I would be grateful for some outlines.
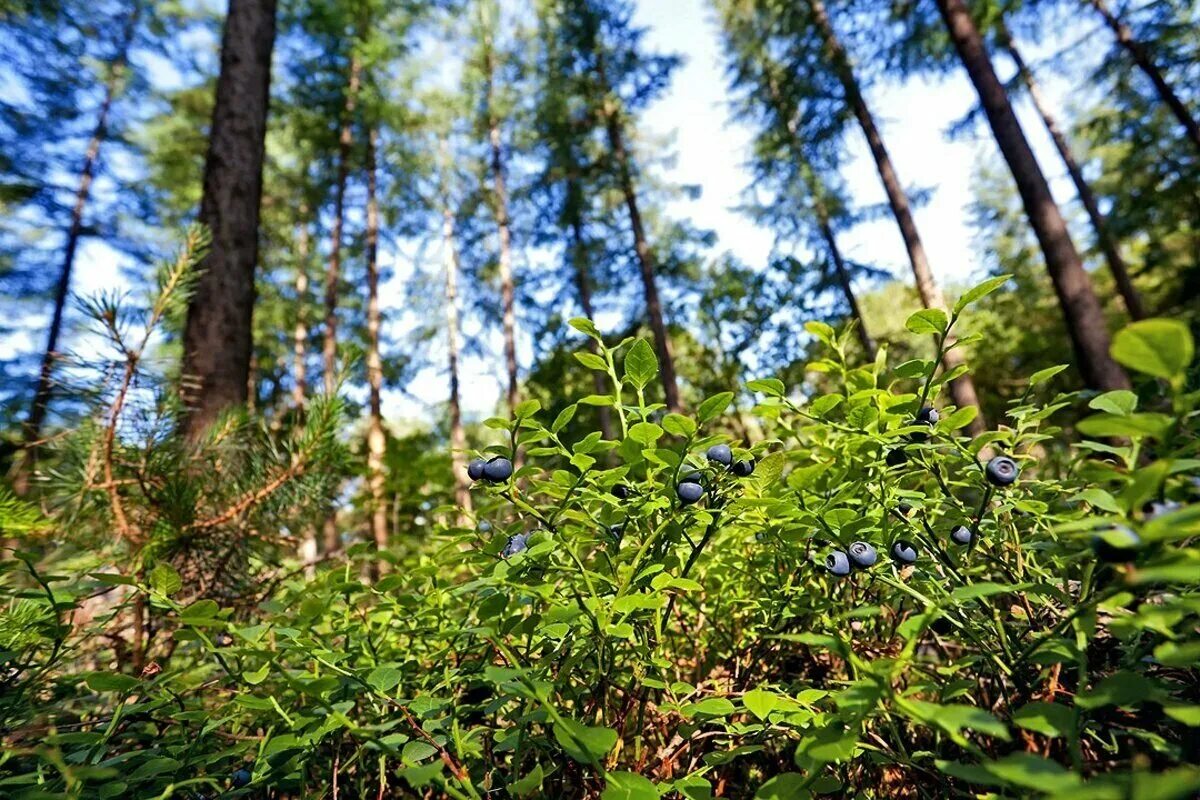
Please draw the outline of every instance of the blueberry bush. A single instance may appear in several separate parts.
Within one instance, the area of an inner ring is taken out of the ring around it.
[[[285,448],[269,432],[240,434],[238,482],[213,488],[205,465],[235,456],[217,440],[187,451],[188,469],[169,437],[116,436],[127,451],[89,502],[34,508],[6,495],[0,502],[6,549],[0,572],[0,796],[8,798],[601,797],[607,800],[670,798],[940,797],[1188,798],[1200,791],[1200,478],[1193,343],[1184,324],[1154,318],[1131,325],[1115,337],[1113,355],[1138,374],[1137,390],[1033,399],[1059,368],[1036,373],[997,428],[971,440],[962,433],[974,411],[943,404],[946,375],[935,360],[848,362],[850,334],[809,323],[823,355],[808,365],[832,391],[807,399],[771,377],[710,397],[685,416],[646,399],[659,371],[652,346],[638,338],[610,345],[586,319],[571,324],[594,344],[576,354],[582,369],[603,372],[612,394],[583,396],[550,419],[534,400],[487,424],[503,437],[469,464],[476,511],[436,510],[447,523],[434,535],[381,553],[362,543],[313,570],[274,567],[271,538],[297,531],[296,505],[324,491],[313,475],[338,469],[328,408]],[[237,569],[239,591],[218,592],[183,569],[177,554],[198,532],[222,529],[246,542],[215,570]],[[965,294],[952,314],[920,310],[906,327],[943,345],[963,309],[1000,284],[995,279]],[[565,434],[580,407],[610,408],[620,438]],[[112,482],[129,510],[120,551],[100,551],[83,533],[115,522]],[[722,420],[749,393],[755,397],[754,444],[733,440]],[[130,657],[129,618],[137,609],[139,659]]]

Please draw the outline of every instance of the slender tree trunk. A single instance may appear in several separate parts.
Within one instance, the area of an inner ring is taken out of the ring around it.
[[[1200,124],[1175,91],[1155,62],[1149,47],[1135,38],[1132,29],[1116,17],[1108,7],[1105,0],[1088,0],[1114,34],[1117,42],[1130,56],[1139,69],[1149,78],[1161,100],[1170,110],[1185,130],[1187,137],[1200,150]]]
[[[345,196],[348,179],[350,152],[353,142],[353,126],[361,73],[361,62],[356,52],[352,57],[345,96],[339,140],[337,170],[329,263],[326,275],[324,305],[325,314],[323,344],[324,387],[326,393],[331,395],[336,391],[337,379],[337,339],[338,325],[337,312],[341,275],[341,262],[345,213]]]
[[[1128,269],[1095,196],[1071,150],[1067,139],[1050,110],[1033,73],[1024,60],[1007,31],[1002,31],[1001,35],[1005,48],[1013,61],[1034,105],[1053,141],[1075,186],[1078,196],[1087,213],[1099,247],[1113,276],[1118,291],[1131,318],[1135,320],[1143,319],[1145,314],[1140,295],[1132,282]]]
[[[129,50],[137,28],[142,9],[142,2],[135,2],[122,32],[119,48],[109,69],[93,133],[86,149],[65,244],[55,295],[55,303],[32,406],[26,423],[25,438],[27,450],[27,464],[21,469],[21,476],[27,475],[36,459],[36,448],[47,411],[52,391],[53,366],[58,353],[58,346],[66,303],[70,290],[74,260],[83,228],[83,219],[101,148],[108,135],[108,121],[112,106],[121,88],[127,64]],[[18,482],[23,490],[27,482],[22,477]]]
[[[212,244],[189,304],[183,340],[182,393],[188,408],[182,430],[195,439],[226,409],[246,403],[252,340],[252,317],[255,294],[254,276],[256,265],[271,60],[275,34],[275,0],[229,0],[204,177],[200,219],[212,233]]]
[[[1060,211],[1017,119],[1004,89],[995,72],[979,31],[962,0],[936,0],[953,43],[976,89],[998,145],[1014,177],[1028,217],[1039,242],[1065,317],[1082,376],[1091,388],[1106,390],[1130,387],[1129,378],[1109,353],[1110,340],[1104,315]]]
[[[819,225],[837,276],[852,317],[856,324],[857,333],[868,362],[874,362],[877,352],[876,346],[866,327],[865,321],[852,287],[849,274],[833,231],[823,212],[819,211],[820,216]]]
[[[297,225],[296,236],[296,253],[297,259],[295,285],[296,297],[296,321],[293,333],[293,378],[292,403],[298,414],[303,414],[307,404],[308,383],[307,374],[307,350],[309,331],[307,313],[309,282],[308,272],[311,246],[307,206],[302,204],[300,208],[301,223]]]
[[[833,29],[822,0],[809,0],[815,21],[824,40],[828,55],[845,93],[845,99],[855,116],[865,136],[907,252],[920,298],[926,308],[947,309],[945,299],[933,276],[926,253],[912,214],[910,204],[875,121],[860,88],[849,57]],[[969,374],[964,374],[950,383],[951,395],[957,407],[980,406],[973,382]],[[951,350],[942,357],[944,370],[950,371],[962,364],[963,360],[959,350]],[[986,430],[987,424],[981,412],[967,428],[975,436]]]
[[[457,297],[458,261],[454,243],[454,216],[447,204],[443,209],[443,226],[442,230],[447,324],[449,385],[449,414],[451,458],[456,503],[463,514],[470,514],[472,510],[469,479],[466,474],[465,456],[466,448],[466,438],[461,416],[458,342],[459,324]]]
[[[626,204],[643,286],[648,320],[654,338],[666,406],[670,411],[677,412],[682,409],[679,393],[672,349],[657,288],[655,258],[647,240],[633,178],[631,160],[624,143],[623,125],[620,107],[616,98],[612,97],[601,54],[597,59],[597,71],[602,90],[606,94],[601,110],[604,119],[609,147],[618,171],[619,184]]]
[[[585,317],[594,322],[591,282],[589,277],[587,248],[578,206],[571,208],[572,256],[577,292],[581,309]],[[609,408],[602,406],[597,409],[602,435],[605,440],[612,440],[615,435]],[[604,374],[595,370],[590,370],[593,380],[594,392],[599,395],[608,395],[610,391]],[[599,356],[599,346],[593,338],[587,337],[587,346],[590,352]],[[573,182],[568,190],[570,196],[578,198]]]
[[[383,368],[380,347],[381,318],[378,289],[379,283],[378,252],[379,218],[376,158],[378,143],[378,130],[373,126],[367,131],[366,154],[367,201],[365,241],[368,297],[367,306],[367,371],[369,390],[369,421],[367,438],[368,452],[367,462],[368,482],[371,500],[370,517],[372,538],[378,550],[383,551],[388,547],[387,509],[385,499],[385,473],[384,466],[386,439],[382,418],[381,397]],[[387,562],[381,559],[377,563],[377,573],[381,574],[387,571]]]
[[[499,241],[498,268],[501,286],[502,304],[502,322],[507,378],[506,401],[510,414],[519,402],[518,363],[516,349],[514,284],[511,255],[511,235],[508,197],[504,169],[504,162],[500,121],[495,112],[495,88],[496,72],[495,55],[489,38],[487,49],[487,60],[488,78],[487,91],[488,133],[490,149],[494,199],[494,211]]]
[[[339,137],[338,160],[329,264],[326,273],[324,304],[323,361],[324,391],[331,396],[336,392],[338,375],[337,362],[337,335],[338,325],[337,312],[340,290],[342,244],[345,215],[345,196],[348,179],[350,152],[353,141],[353,127],[362,65],[356,52],[352,55],[342,115],[342,124]],[[327,554],[340,550],[341,542],[335,511],[331,509],[326,515],[323,527],[324,548]]]

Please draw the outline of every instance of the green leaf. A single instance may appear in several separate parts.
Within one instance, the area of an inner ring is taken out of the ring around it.
[[[96,672],[87,676],[85,683],[92,690],[98,692],[128,692],[139,685],[139,681],[131,676],[118,673],[110,673]]]
[[[562,718],[560,722],[556,722],[553,727],[555,739],[571,758],[581,763],[590,764],[598,764],[616,744],[618,737],[616,731],[604,727],[588,726],[570,718]]]
[[[685,438],[692,436],[697,430],[696,424],[691,418],[675,413],[670,413],[663,419],[662,426],[668,433]]]
[[[1111,354],[1118,362],[1131,369],[1159,378],[1169,379],[1181,376],[1194,357],[1194,343],[1187,325],[1180,320],[1156,318],[1131,323],[1115,335],[1111,347]]]
[[[1021,752],[1011,754],[997,761],[984,764],[985,769],[1008,784],[1041,792],[1061,792],[1071,790],[1079,786],[1082,782],[1080,778],[1055,762],[1033,754]]]
[[[1032,702],[1023,706],[1014,713],[1012,718],[1014,723],[1021,727],[1049,737],[1060,737],[1073,738],[1076,727],[1076,715],[1073,709],[1063,704],[1040,702]]]
[[[160,561],[154,565],[149,576],[149,582],[152,589],[165,596],[169,596],[179,591],[183,584],[182,579],[176,570],[168,564]]]
[[[584,366],[590,369],[603,372],[607,371],[607,365],[603,358],[593,353],[585,351],[573,352],[573,356]]]
[[[533,769],[523,777],[512,784],[512,791],[518,797],[525,797],[534,795],[540,791],[544,778],[544,772],[540,763],[535,765]]]
[[[755,800],[801,800],[812,796],[804,787],[807,779],[804,774],[793,772],[786,772],[775,776],[763,784],[754,795]]]
[[[948,323],[947,315],[938,308],[919,310],[907,318],[905,325],[906,329],[915,334],[940,334],[946,330]]]
[[[645,422],[639,422],[630,427],[628,433],[629,438],[634,440],[645,446],[653,446],[656,441],[663,435],[663,428],[653,423]]]
[[[834,329],[827,324],[819,321],[809,321],[804,324],[805,330],[828,346],[833,348],[835,334]]]
[[[403,761],[414,764],[424,760],[432,756],[438,752],[437,748],[428,742],[419,740],[414,740],[407,743],[401,751],[401,756]]]
[[[551,427],[551,433],[557,433],[571,421],[575,415],[578,405],[572,404],[564,408],[556,417]]]
[[[1095,487],[1091,487],[1070,498],[1074,501],[1084,501],[1095,507],[1108,512],[1116,514],[1122,514],[1123,510],[1114,497],[1108,492],[1102,489]]]
[[[247,684],[254,685],[261,684],[266,678],[269,672],[270,664],[263,664],[258,670],[247,670],[242,673],[242,678]]]
[[[650,344],[645,339],[637,339],[626,355],[624,363],[624,379],[638,389],[643,389],[657,377],[659,369],[658,360]]]
[[[1161,697],[1163,690],[1156,682],[1138,673],[1122,670],[1104,679],[1092,690],[1078,694],[1075,701],[1077,706],[1090,710],[1110,705],[1126,707],[1133,706],[1148,700],[1154,700]]]
[[[1031,387],[1036,386],[1047,381],[1067,369],[1069,365],[1058,365],[1037,371],[1030,376],[1029,383]]]
[[[1002,286],[1010,279],[1011,275],[1006,274],[990,278],[973,287],[964,293],[957,301],[954,306],[954,314],[959,314],[968,306],[986,296]]]
[[[967,406],[955,410],[942,424],[951,430],[957,430],[965,427],[975,420],[979,412],[978,406]]]
[[[943,705],[914,699],[898,700],[898,706],[917,720],[940,728],[950,735],[953,740],[961,746],[966,746],[966,739],[960,734],[963,729],[975,730],[1005,741],[1011,738],[1007,728],[995,717],[986,710],[973,706],[958,704]]]
[[[732,392],[723,392],[709,398],[702,402],[697,411],[696,415],[700,423],[704,423],[710,421],[723,413],[732,401],[734,396]]]
[[[1102,411],[1119,416],[1126,416],[1136,409],[1138,402],[1138,396],[1131,391],[1122,389],[1106,392],[1092,399],[1089,403],[1089,407],[1098,411]]]
[[[843,402],[845,398],[839,393],[822,395],[813,400],[810,406],[810,412],[815,416],[823,416]]]
[[[519,419],[527,418],[537,413],[542,408],[539,400],[531,399],[519,403],[513,410],[513,417]]]
[[[376,690],[382,693],[387,693],[399,685],[403,676],[402,672],[398,668],[391,666],[378,666],[369,673],[366,679],[367,684]]]
[[[753,392],[757,392],[775,397],[783,397],[785,393],[785,386],[783,381],[773,378],[751,380],[746,383],[746,389]]]
[[[732,715],[736,710],[734,704],[726,698],[713,697],[694,703],[688,704],[681,709],[681,713],[686,717],[698,716],[723,717]]]
[[[601,796],[601,800],[658,800],[659,793],[654,783],[641,775],[629,772],[619,772],[607,772],[606,777],[607,786]]]
[[[573,328],[599,341],[602,339],[601,335],[599,331],[591,320],[587,318],[573,318],[567,323]]]
[[[1088,436],[1103,438],[1112,437],[1134,437],[1149,436],[1156,439],[1162,439],[1171,425],[1172,420],[1168,415],[1157,413],[1134,413],[1126,415],[1116,415],[1108,413],[1101,413],[1086,418],[1078,423],[1077,427],[1080,432]]]
[[[770,713],[778,706],[780,699],[778,695],[768,691],[755,689],[747,692],[742,697],[743,705],[752,713],[761,720],[766,721]]]

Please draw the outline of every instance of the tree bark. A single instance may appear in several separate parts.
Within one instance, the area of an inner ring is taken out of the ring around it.
[[[575,202],[580,198],[575,183],[568,184],[568,196],[574,199],[569,210],[572,239],[572,260],[579,303],[585,317],[594,322],[594,313],[591,283],[589,275],[587,249],[580,212]],[[602,406],[597,408],[602,435],[605,440],[612,440],[615,436],[609,407]],[[597,395],[606,395],[610,393],[605,375],[597,370],[591,370],[594,390]],[[599,356],[599,346],[593,338],[587,336],[587,346],[590,352]]]
[[[493,182],[494,212],[499,241],[498,268],[501,286],[502,312],[502,324],[507,378],[506,401],[510,415],[519,401],[518,365],[516,348],[514,284],[511,256],[511,234],[508,197],[504,169],[504,162],[500,121],[495,111],[495,89],[496,71],[495,54],[489,37],[486,43],[486,66],[488,73],[486,98],[488,119],[488,135],[491,159],[490,163]]]
[[[27,483],[21,476],[27,475],[36,459],[37,445],[48,408],[53,386],[53,366],[58,353],[58,346],[66,303],[69,296],[74,259],[83,228],[83,218],[101,149],[108,133],[108,121],[112,106],[120,90],[128,60],[128,53],[135,35],[142,10],[142,2],[135,2],[123,29],[117,52],[109,68],[95,126],[86,150],[66,239],[55,295],[54,307],[34,397],[26,423],[25,436],[27,462],[19,473],[20,480],[13,482],[23,488]]]
[[[383,551],[388,547],[387,507],[385,501],[385,473],[384,466],[386,439],[382,417],[381,397],[383,368],[380,347],[381,316],[378,290],[379,282],[378,252],[379,218],[376,157],[378,142],[378,130],[373,126],[367,131],[366,156],[367,206],[366,211],[365,250],[367,268],[367,373],[369,389],[369,419],[367,439],[368,452],[367,457],[368,486],[370,494],[370,525],[372,538],[378,550]],[[387,562],[379,558],[376,563],[376,573],[381,574],[387,571]]]
[[[1108,7],[1105,0],[1089,0],[1092,6],[1102,17],[1105,23],[1114,34],[1117,42],[1130,56],[1139,69],[1149,78],[1162,102],[1166,105],[1185,130],[1187,136],[1196,147],[1200,150],[1200,124],[1175,91],[1155,62],[1149,47],[1136,39],[1131,28],[1115,16]]]
[[[348,179],[350,151],[353,143],[353,126],[361,73],[361,62],[356,52],[351,58],[347,87],[345,94],[338,148],[338,159],[331,238],[330,255],[325,284],[324,309],[325,313],[323,347],[324,388],[326,393],[332,395],[337,389],[337,339],[338,325],[337,312],[341,275],[342,242],[345,217],[345,196]]]
[[[1107,221],[1100,209],[1096,198],[1071,150],[1065,135],[1051,112],[1032,71],[1027,65],[1008,32],[1002,29],[1001,36],[1005,48],[1014,63],[1036,109],[1049,133],[1075,187],[1081,203],[1084,207],[1094,232],[1097,244],[1103,254],[1128,313],[1134,321],[1145,318],[1145,313],[1139,292],[1133,284],[1126,264],[1120,253],[1118,244],[1110,232]]]
[[[933,276],[924,247],[912,215],[910,204],[875,121],[860,88],[849,57],[832,26],[822,0],[809,0],[815,21],[824,40],[829,57],[844,91],[846,101],[857,119],[866,139],[907,252],[920,298],[926,308],[947,309],[945,299]],[[951,395],[957,407],[980,406],[973,381],[968,373],[950,382]],[[950,350],[942,358],[943,368],[949,372],[964,363],[958,350]],[[986,431],[987,425],[981,411],[967,428],[973,436]],[[946,344],[953,344],[954,338],[950,337]]]
[[[875,362],[877,348],[865,325],[865,321],[852,287],[849,274],[832,229],[823,212],[819,211],[819,226],[833,263],[838,281],[850,310],[852,318],[856,323],[856,330],[868,362]]]
[[[981,35],[962,0],[936,0],[954,45],[978,94],[998,145],[1015,179],[1026,212],[1045,257],[1047,267],[1064,313],[1080,370],[1088,386],[1101,390],[1129,388],[1128,376],[1109,354],[1110,340],[1104,315],[1060,211],[1017,119],[1004,89],[995,72]]]
[[[625,201],[643,286],[648,320],[655,342],[666,406],[669,411],[677,412],[682,409],[678,387],[672,349],[657,288],[655,259],[647,240],[632,173],[631,159],[625,147],[620,107],[607,80],[602,54],[597,56],[597,72],[604,98],[600,110],[604,120],[611,155],[617,167],[619,184]]]
[[[211,130],[204,175],[200,220],[212,232],[212,244],[189,304],[183,340],[182,392],[187,408],[182,427],[187,437],[198,438],[225,409],[246,403],[252,340],[252,317],[255,294],[255,275],[272,49],[275,37],[275,0],[230,0],[223,38]]]
[[[463,514],[470,514],[472,510],[469,480],[466,473],[465,455],[466,449],[466,438],[461,415],[458,342],[459,324],[457,297],[458,261],[454,244],[454,216],[447,204],[443,209],[443,225],[442,229],[448,349],[450,450],[456,503]]]
[[[309,284],[308,272],[311,246],[307,205],[301,204],[299,211],[302,222],[297,225],[296,236],[297,243],[296,254],[297,259],[295,285],[296,297],[296,321],[293,332],[293,376],[292,403],[298,414],[302,414],[307,404],[308,381],[307,376],[307,348],[309,332],[307,314],[307,307]]]

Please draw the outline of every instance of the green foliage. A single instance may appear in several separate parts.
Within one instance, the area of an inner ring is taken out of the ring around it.
[[[0,720],[8,733],[0,780],[6,797],[191,797],[216,790],[227,796],[327,796],[335,779],[347,796],[680,797],[801,797],[855,792],[863,797],[991,792],[996,796],[1188,797],[1200,787],[1192,730],[1200,721],[1194,690],[1200,613],[1195,395],[1178,384],[1171,354],[1192,352],[1187,329],[1156,320],[1125,330],[1114,346],[1152,336],[1159,360],[1136,360],[1146,379],[1138,392],[1094,396],[1087,421],[1162,416],[1163,427],[1076,445],[1080,459],[1061,472],[1038,456],[1065,436],[1051,418],[1081,398],[1062,394],[1047,405],[1014,401],[1002,426],[973,440],[960,436],[966,415],[947,406],[932,430],[912,423],[922,393],[935,399],[945,380],[923,368],[920,391],[884,363],[856,366],[827,325],[813,324],[830,393],[801,403],[773,378],[750,383],[765,437],[748,449],[723,431],[733,392],[714,393],[691,415],[668,414],[643,396],[658,362],[640,338],[607,348],[589,320],[573,321],[597,346],[579,354],[583,366],[603,373],[614,389],[578,401],[612,411],[619,428],[611,441],[594,432],[563,438],[577,406],[546,416],[532,400],[512,418],[488,420],[525,459],[513,481],[473,492],[477,511],[467,524],[439,528],[420,546],[377,555],[361,544],[308,579],[284,570],[248,606],[210,592],[194,593],[163,558],[144,571],[87,566],[69,545],[3,561],[0,654],[7,668]],[[868,541],[881,554],[878,564],[837,579],[822,567],[827,552]],[[146,608],[155,632],[138,670],[122,656],[130,607]],[[1011,487],[996,490],[984,478],[983,461],[998,451],[1017,459],[1023,474]],[[706,448],[722,441],[758,466],[743,479],[704,459]],[[1098,559],[1092,542],[1118,529],[1131,549],[1121,562]],[[700,503],[680,505],[674,487],[693,471],[706,488]],[[257,531],[286,525],[287,504],[266,504],[254,518]],[[197,474],[174,492],[204,497],[221,475]],[[890,560],[891,545],[903,538],[920,551],[912,566]],[[964,523],[977,533],[968,547],[951,544],[949,530]],[[903,447],[908,462],[889,468],[883,454]],[[85,507],[73,512],[78,524],[108,513]],[[250,785],[234,788],[232,773],[245,768]],[[365,581],[381,555],[389,570]],[[517,534],[527,538],[525,550],[505,549]]]

